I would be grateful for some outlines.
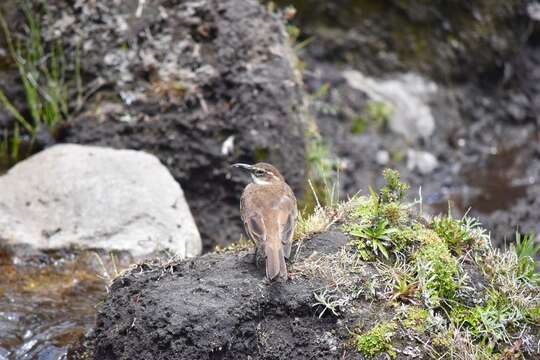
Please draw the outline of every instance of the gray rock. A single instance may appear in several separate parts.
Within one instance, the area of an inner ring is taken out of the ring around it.
[[[17,165],[0,178],[0,238],[9,243],[28,244],[39,249],[53,249],[73,246],[80,248],[97,248],[109,250],[128,250],[135,256],[144,256],[158,250],[168,249],[182,257],[195,256],[201,252],[201,239],[182,190],[166,168],[152,155],[137,151],[75,145],[57,145],[33,156]]]
[[[409,149],[407,153],[407,166],[409,170],[418,170],[422,175],[426,175],[432,173],[436,169],[438,165],[438,161],[436,157],[432,154],[428,152]]]
[[[531,3],[527,5],[527,13],[532,20],[539,21],[540,23],[540,4],[538,3]]]
[[[392,131],[403,136],[409,141],[415,141],[421,138],[427,138],[432,135],[435,128],[435,122],[430,108],[428,103],[432,95],[436,93],[437,89],[436,84],[415,74],[410,73],[400,75],[395,78],[384,80],[371,78],[355,70],[348,70],[342,73],[350,86],[367,94],[371,100],[382,102],[388,105],[392,111],[389,121],[389,126]]]

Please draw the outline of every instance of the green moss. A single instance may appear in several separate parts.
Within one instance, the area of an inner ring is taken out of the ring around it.
[[[255,148],[253,154],[253,156],[256,162],[264,162],[268,160],[269,156],[269,149],[267,148]]]
[[[525,315],[526,319],[532,323],[538,325],[536,326],[540,326],[540,302],[539,302],[525,310]]]
[[[397,328],[396,324],[392,322],[386,322],[378,325],[366,333],[359,335],[355,335],[354,343],[357,351],[369,358],[371,358],[382,353],[387,353],[390,357],[394,358],[396,357],[396,353],[391,343],[393,337]]]
[[[458,288],[456,280],[459,274],[459,270],[457,261],[451,254],[445,242],[440,239],[436,234],[428,230],[423,230],[420,235],[424,242],[422,246],[415,255],[415,265],[418,278],[424,298],[428,306],[437,307],[441,305],[441,301],[445,300],[453,299]]]
[[[406,313],[405,319],[402,322],[404,328],[413,330],[419,333],[423,333],[426,329],[427,321],[429,317],[429,312],[425,309],[417,307],[409,307]]]
[[[357,115],[359,116],[355,116],[352,120],[351,133],[355,135],[358,135],[363,133],[367,130],[369,126],[369,122],[367,118],[366,117],[362,115]]]

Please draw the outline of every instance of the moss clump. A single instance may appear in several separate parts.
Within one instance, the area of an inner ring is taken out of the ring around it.
[[[396,354],[391,342],[397,328],[396,324],[392,322],[386,322],[378,325],[366,333],[359,335],[355,335],[354,343],[357,351],[369,358],[371,358],[379,354],[386,352],[390,357],[395,358]]]
[[[415,332],[422,333],[425,331],[428,318],[429,318],[429,314],[428,310],[422,308],[416,307],[409,307],[406,312],[405,317],[402,321],[403,328],[414,330]]]
[[[259,147],[254,149],[253,156],[256,162],[263,162],[268,160],[269,156],[270,153],[268,148],[261,148]]]
[[[540,303],[535,304],[537,305],[532,306],[525,311],[525,315],[528,321],[533,322],[531,323],[536,324],[536,326],[540,327]]]
[[[428,234],[423,236],[425,242],[415,255],[415,265],[424,298],[427,304],[433,307],[437,307],[441,305],[442,300],[449,300],[454,298],[456,292],[459,287],[456,281],[458,277],[459,273],[458,263],[449,250],[446,243],[428,230],[422,231]]]

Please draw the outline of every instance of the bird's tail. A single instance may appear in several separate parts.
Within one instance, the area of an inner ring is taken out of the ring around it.
[[[281,243],[277,242],[277,246],[274,242],[269,244],[265,247],[266,265],[266,275],[267,279],[271,281],[279,277],[279,279],[284,281],[288,278],[287,267],[285,261],[284,252]]]

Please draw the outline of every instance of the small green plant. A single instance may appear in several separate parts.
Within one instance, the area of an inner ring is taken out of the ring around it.
[[[495,291],[489,291],[488,296],[487,303],[482,306],[478,305],[472,308],[467,308],[460,306],[454,308],[450,316],[456,325],[460,327],[466,327],[474,338],[493,349],[499,341],[511,342],[508,329],[524,320],[524,316],[519,308],[512,306],[503,295]]]
[[[399,300],[405,302],[411,302],[414,297],[417,290],[417,284],[415,280],[408,274],[397,274],[393,280],[393,292],[391,298],[393,300]]]
[[[403,326],[407,329],[410,329],[418,333],[423,333],[426,329],[426,324],[429,318],[429,314],[428,310],[419,307],[411,306],[406,310],[405,317],[402,321]]]
[[[389,120],[392,115],[392,109],[390,105],[382,101],[369,101],[367,104],[365,109],[362,114],[357,116],[353,118],[351,132],[354,134],[360,134],[365,132],[370,126],[374,126],[377,128],[384,128],[387,124]]]
[[[356,237],[357,239],[356,243],[357,249],[362,259],[367,260],[372,257],[372,253],[376,255],[382,255],[385,259],[389,259],[389,248],[392,247],[392,237],[397,231],[397,229],[389,227],[389,223],[385,218],[372,225],[366,226],[357,224],[353,225],[348,229],[348,233]]]
[[[459,255],[464,247],[471,244],[472,240],[468,231],[462,225],[462,220],[457,220],[452,218],[450,212],[447,216],[441,216],[435,217],[432,221],[432,227],[439,237],[444,240],[453,252]]]
[[[453,299],[458,288],[457,279],[459,275],[459,269],[457,261],[451,254],[446,244],[435,236],[430,236],[429,239],[439,239],[424,244],[415,255],[415,263],[419,282],[426,304],[431,307],[439,307],[443,301]]]
[[[409,188],[409,185],[401,182],[400,175],[398,171],[391,169],[386,169],[383,171],[383,175],[387,184],[383,187],[381,189],[379,193],[379,199],[380,203],[385,203],[398,202],[403,200],[406,195]]]
[[[378,325],[366,333],[359,335],[355,335],[354,343],[355,343],[356,350],[366,357],[371,358],[382,353],[387,353],[392,358],[396,358],[396,353],[391,343],[397,329],[397,325],[393,322],[386,322]]]
[[[20,145],[21,141],[20,134],[19,125],[15,123],[13,135],[10,138],[7,131],[4,131],[3,138],[0,144],[0,171],[1,171],[10,167],[18,161],[19,157]]]
[[[535,234],[528,234],[523,236],[518,232],[516,232],[516,244],[515,249],[518,260],[518,275],[532,282],[540,283],[540,274],[536,270],[536,263],[535,258],[540,250],[540,243],[534,244]]]

